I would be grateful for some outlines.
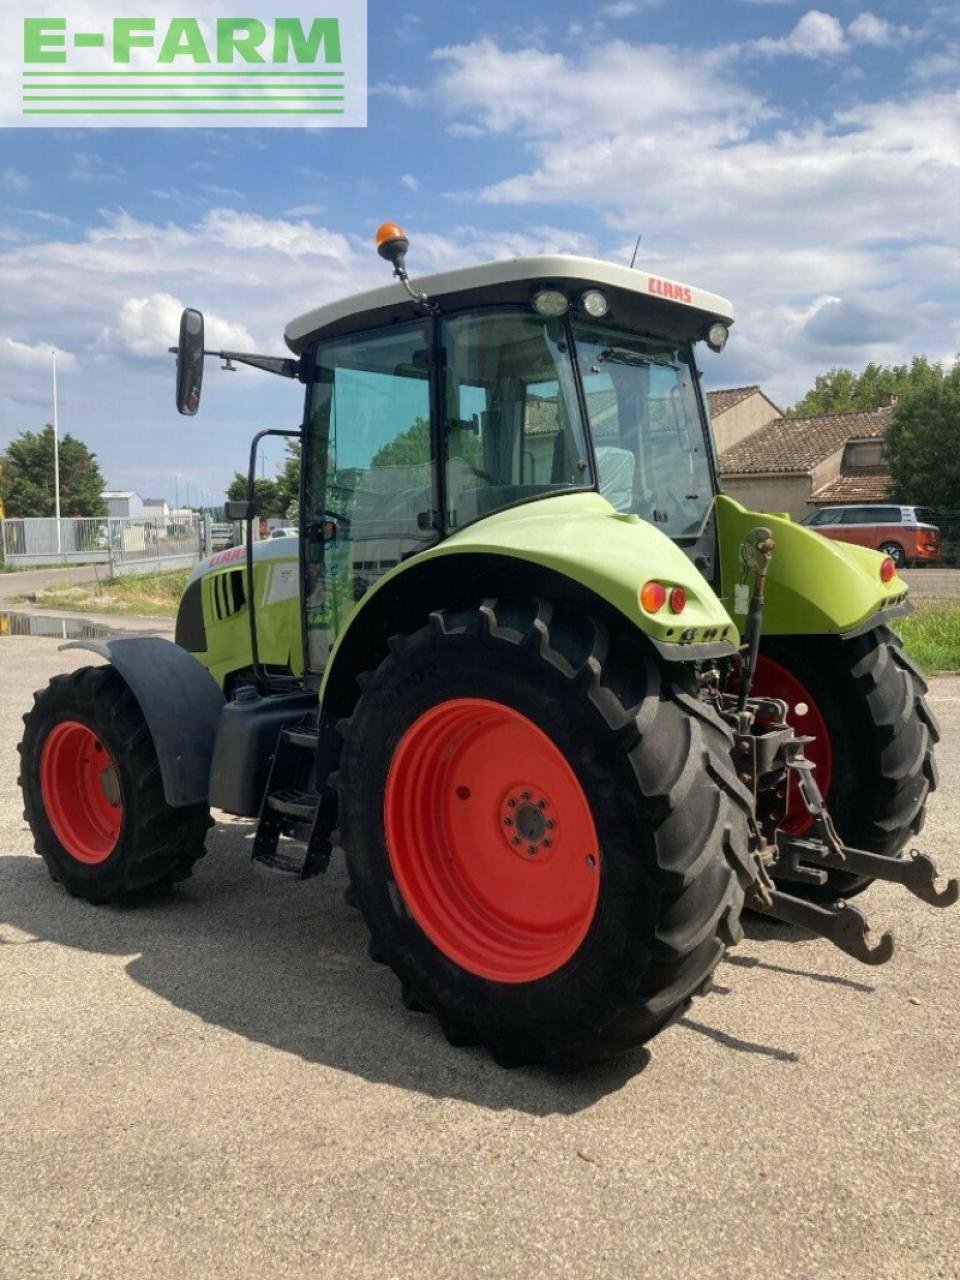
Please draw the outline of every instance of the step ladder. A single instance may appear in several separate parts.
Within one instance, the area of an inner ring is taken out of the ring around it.
[[[281,729],[272,760],[259,816],[252,856],[254,862],[276,872],[304,879],[326,871],[332,851],[331,837],[336,821],[336,795],[325,786],[318,786],[318,777],[326,778],[334,762],[321,764],[318,758],[323,747],[330,752],[332,731],[304,720],[299,726]],[[281,836],[300,843],[301,847],[280,846]]]

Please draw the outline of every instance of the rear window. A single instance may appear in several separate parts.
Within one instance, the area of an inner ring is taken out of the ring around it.
[[[936,514],[933,509],[927,508],[915,508],[915,516],[918,523],[936,525]]]

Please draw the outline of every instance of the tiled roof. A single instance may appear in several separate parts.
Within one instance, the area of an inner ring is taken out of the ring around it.
[[[707,395],[711,416],[716,417],[726,412],[752,395],[761,391],[758,384],[744,387],[721,389],[708,391]]]
[[[855,413],[822,415],[814,417],[778,419],[755,432],[720,456],[720,470],[725,475],[760,473],[804,474],[842,447],[850,439],[882,438],[892,417],[892,407],[885,407],[878,410]]]
[[[811,501],[816,504],[832,504],[886,501],[890,499],[891,479],[889,473],[878,472],[866,474],[842,474],[836,477],[823,486],[812,495]]]

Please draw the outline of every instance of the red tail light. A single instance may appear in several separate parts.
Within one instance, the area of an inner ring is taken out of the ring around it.
[[[674,587],[669,594],[669,609],[675,614],[679,614],[684,610],[686,603],[686,594],[684,589],[680,587]]]
[[[649,581],[641,589],[639,595],[640,604],[647,613],[656,613],[663,607],[667,600],[667,591],[663,584],[655,581]]]
[[[896,565],[894,560],[887,556],[882,562],[880,568],[880,578],[883,583],[889,583],[896,576]]]

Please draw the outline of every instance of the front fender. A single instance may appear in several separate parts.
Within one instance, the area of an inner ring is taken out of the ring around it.
[[[878,551],[828,539],[810,528],[792,522],[789,518],[750,511],[727,495],[719,495],[716,505],[721,567],[721,599],[735,618],[735,587],[741,576],[739,550],[745,535],[760,524],[771,529],[776,544],[767,579],[763,632],[767,635],[842,634],[862,628],[882,612],[903,605],[909,589],[899,576],[883,584],[878,571],[884,558]]]
[[[403,592],[403,574],[421,585],[428,563],[461,556],[464,573],[469,573],[469,556],[507,558],[525,566],[534,565],[564,576],[602,599],[647,636],[662,653],[675,660],[732,655],[739,640],[736,626],[709,584],[683,552],[658,529],[635,516],[619,514],[601,495],[592,492],[555,496],[497,512],[457,532],[438,545],[401,564],[383,576],[356,607],[336,641],[325,670],[321,695],[334,677],[341,655],[352,646],[352,639],[378,611],[380,600]],[[683,587],[688,600],[681,616],[673,614],[666,607],[656,615],[647,614],[639,604],[639,589],[652,577],[668,588]]]
[[[211,763],[220,715],[226,701],[212,676],[196,658],[169,640],[156,636],[131,636],[102,640],[79,640],[63,645],[62,649],[86,649],[109,660],[127,684],[143,712],[156,749],[166,802],[173,807],[184,807],[208,802]]]

